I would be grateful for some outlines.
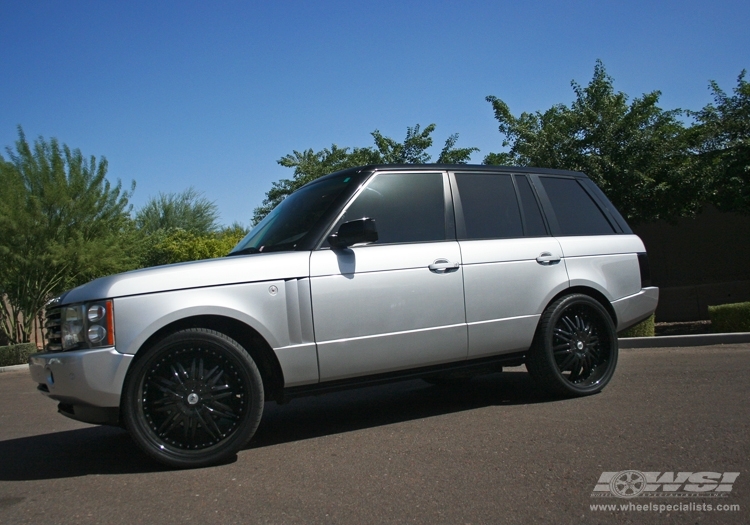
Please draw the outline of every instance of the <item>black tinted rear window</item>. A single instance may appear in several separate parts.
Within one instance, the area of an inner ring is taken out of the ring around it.
[[[455,175],[461,200],[461,204],[466,231],[466,239],[481,239],[523,237],[523,230],[520,211],[514,187],[510,175],[460,173]]]
[[[569,236],[614,234],[616,232],[603,213],[576,179],[570,178],[551,177],[541,176],[540,179],[552,205],[562,235]]]

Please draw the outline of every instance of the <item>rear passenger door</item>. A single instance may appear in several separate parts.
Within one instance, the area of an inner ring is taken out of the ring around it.
[[[437,172],[380,173],[373,176],[353,199],[332,231],[336,231],[343,222],[369,217],[375,220],[379,236],[377,243],[336,250],[324,247],[312,253],[310,263],[314,326],[321,381],[381,373],[466,359],[467,339],[464,311],[463,277],[460,252],[456,239],[447,173]]]
[[[451,177],[457,221],[457,234],[461,250],[464,275],[466,312],[469,340],[469,358],[526,350],[530,347],[541,313],[552,297],[568,286],[568,279],[559,242],[551,235],[541,212],[538,197],[525,174],[474,172],[454,172]]]

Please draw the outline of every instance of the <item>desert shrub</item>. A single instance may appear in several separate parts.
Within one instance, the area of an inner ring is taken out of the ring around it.
[[[35,344],[31,343],[24,343],[13,345],[0,347],[0,366],[9,366],[23,364],[27,364],[30,354],[36,353],[38,350]]]
[[[619,337],[653,337],[655,334],[655,317],[652,313],[650,317],[639,323],[619,333]]]
[[[737,303],[713,306],[708,307],[709,316],[711,321],[712,330],[718,333],[741,332],[750,332],[750,302],[744,302],[742,303]]]

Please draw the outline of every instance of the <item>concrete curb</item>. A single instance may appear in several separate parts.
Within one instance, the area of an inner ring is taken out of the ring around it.
[[[638,348],[681,347],[701,346],[725,344],[750,343],[750,332],[741,332],[737,333],[729,333],[707,334],[687,335],[665,336],[645,337],[623,338],[619,338],[619,348],[623,349]]]
[[[0,369],[0,373],[5,372],[17,371],[26,369],[27,371],[28,369],[28,364],[20,364],[22,365],[1,366]]]

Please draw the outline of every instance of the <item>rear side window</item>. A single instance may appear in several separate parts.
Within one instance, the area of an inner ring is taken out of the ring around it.
[[[379,239],[376,244],[439,241],[446,240],[446,225],[443,177],[442,173],[399,173],[397,174],[378,174],[364,189],[346,211],[336,228],[344,222],[367,217],[375,220]]]
[[[460,196],[466,233],[465,239],[483,239],[523,237],[523,228],[521,214],[512,180],[510,175],[457,173],[455,177]]]
[[[551,203],[562,235],[568,236],[597,235],[604,235],[617,233],[604,214],[576,179],[570,178],[551,177],[541,176],[540,179]]]

